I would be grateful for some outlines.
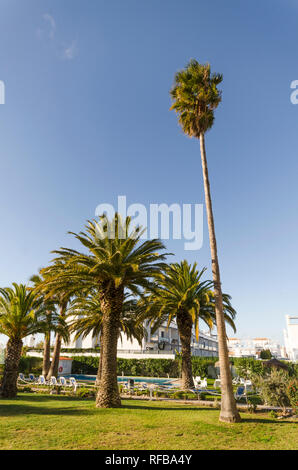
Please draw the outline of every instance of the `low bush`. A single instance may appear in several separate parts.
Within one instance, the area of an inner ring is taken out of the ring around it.
[[[21,356],[19,366],[19,372],[26,374],[32,373],[35,375],[40,375],[42,370],[42,363],[43,359],[39,357],[27,356]]]
[[[281,370],[273,369],[263,377],[254,375],[252,379],[255,386],[259,389],[259,393],[261,397],[266,405],[275,406],[284,408],[290,405],[290,400],[288,395],[288,391],[289,375],[285,372]]]
[[[95,398],[96,394],[96,392],[94,389],[90,389],[86,387],[79,387],[76,392],[76,396],[82,398]]]
[[[206,393],[202,392],[201,392],[199,393],[198,394],[198,400],[205,401],[206,399]]]
[[[287,386],[287,395],[289,399],[291,407],[293,408],[296,413],[298,410],[298,380],[296,379],[290,379]]]

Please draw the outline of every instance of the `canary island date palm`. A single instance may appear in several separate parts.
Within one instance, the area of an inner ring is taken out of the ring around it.
[[[64,269],[58,270],[53,269],[47,282],[51,294],[57,294],[60,290],[81,291],[86,295],[87,291],[97,290],[101,309],[103,316],[101,334],[102,364],[101,378],[96,400],[96,406],[101,407],[120,407],[121,403],[117,381],[117,345],[122,311],[126,293],[140,295],[143,289],[149,289],[152,284],[152,279],[164,265],[163,261],[166,255],[158,252],[164,249],[164,245],[158,240],[147,240],[142,242],[142,230],[138,227],[130,228],[131,221],[129,217],[123,220],[117,213],[111,221],[104,216],[87,223],[85,232],[72,233],[88,252],[83,253],[73,249],[63,248],[54,252],[58,255],[54,262],[64,264]]]
[[[44,282],[44,278],[39,275],[34,275],[29,279],[33,284],[32,290],[35,290],[41,301],[44,307],[42,315],[39,318],[39,332],[44,334],[44,347],[43,356],[42,373],[46,378],[49,374],[51,362],[50,358],[51,342],[51,334],[55,333],[57,337],[59,335],[66,343],[69,339],[68,326],[64,318],[63,319],[57,310],[57,303],[53,300],[45,298],[45,295],[40,293],[37,288]]]
[[[69,324],[69,332],[75,332],[74,339],[85,338],[91,334],[94,339],[100,339],[102,331],[103,321],[103,314],[101,308],[100,300],[96,292],[91,295],[87,296],[81,296],[74,298],[68,310]],[[122,335],[126,336],[128,340],[136,339],[141,346],[142,340],[146,335],[146,331],[139,319],[139,310],[137,301],[126,293],[120,318],[119,334],[118,338],[122,339]],[[100,354],[100,360],[95,385],[99,387],[102,367],[102,350]]]
[[[219,346],[219,356],[222,394],[220,420],[228,422],[240,422],[240,416],[237,410],[233,392],[232,381],[226,337],[226,331],[223,310],[223,304],[221,283],[213,213],[205,146],[205,134],[212,126],[214,122],[214,112],[221,101],[221,92],[218,88],[223,78],[221,74],[211,73],[211,68],[209,64],[201,64],[193,59],[184,69],[177,72],[175,76],[174,84],[170,92],[173,103],[171,109],[177,113],[179,123],[187,136],[200,139],[200,145],[208,225],[214,286],[217,330]]]
[[[60,294],[53,295],[48,288],[48,279],[50,279],[52,274],[65,269],[65,267],[59,262],[55,262],[52,266],[41,269],[39,275],[34,276],[30,279],[34,284],[34,292],[38,295],[45,306],[45,310],[54,304],[58,312],[55,316],[55,326],[54,330],[56,334],[52,359],[49,366],[48,363],[48,359],[46,359],[47,364],[46,365],[47,372],[46,377],[49,381],[52,376],[57,377],[61,350],[62,340],[66,342],[69,340],[68,326],[65,320],[69,301],[74,294],[69,285],[58,293]],[[50,318],[44,318],[43,327],[45,330],[49,325]],[[49,342],[49,338],[45,346],[50,352]]]
[[[25,285],[13,283],[12,287],[0,288],[0,334],[4,334],[9,338],[6,347],[4,370],[2,382],[0,390],[0,396],[7,398],[14,398],[17,394],[17,383],[19,363],[22,351],[23,343],[23,338],[38,332],[40,327],[38,323],[38,317],[42,314],[43,308],[39,299],[33,292],[29,292]]]
[[[199,320],[202,320],[211,330],[215,322],[215,312],[213,299],[214,295],[212,290],[213,282],[209,280],[202,281],[202,276],[206,269],[198,270],[196,262],[192,266],[185,260],[180,263],[175,263],[168,265],[166,269],[157,278],[158,282],[157,286],[151,294],[140,302],[144,309],[143,317],[151,320],[153,333],[162,323],[167,322],[167,328],[174,321],[176,321],[182,348],[181,352],[182,372],[182,388],[186,390],[194,387],[192,370],[191,353],[191,343],[193,328],[198,341],[199,337]],[[233,319],[236,313],[228,300],[227,305],[224,305],[224,313],[226,321],[235,329]]]

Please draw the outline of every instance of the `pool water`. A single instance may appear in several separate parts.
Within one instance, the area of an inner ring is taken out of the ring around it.
[[[152,383],[162,385],[169,384],[171,383],[171,379],[163,378],[158,378],[138,377],[134,377],[118,376],[117,380],[121,383],[122,382],[126,382],[131,379],[136,383],[143,382],[148,383]],[[96,377],[95,375],[72,374],[71,374],[64,375],[65,378],[74,377],[76,380],[81,381],[95,381]]]

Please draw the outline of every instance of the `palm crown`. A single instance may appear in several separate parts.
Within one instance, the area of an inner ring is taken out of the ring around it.
[[[142,232],[138,227],[130,231],[131,220],[128,216],[123,223],[117,213],[113,220],[109,221],[104,217],[100,217],[99,220],[88,221],[85,232],[76,233],[70,232],[84,247],[88,249],[88,253],[82,253],[72,249],[64,248],[53,252],[59,256],[54,261],[53,265],[43,270],[47,278],[46,283],[50,296],[65,289],[73,293],[87,292],[96,287],[99,291],[111,288],[128,288],[132,294],[140,294],[140,289],[149,288],[152,284],[151,280],[160,270],[164,265],[163,261],[166,255],[157,252],[165,248],[159,240],[150,240],[140,243]]]
[[[72,302],[68,310],[68,315],[70,318],[69,327],[71,332],[75,332],[75,340],[80,337],[84,338],[91,334],[95,338],[99,337],[102,331],[103,321],[103,314],[101,307],[99,296],[94,291],[93,295],[76,297]],[[146,333],[142,324],[138,320],[138,308],[137,301],[126,294],[120,319],[119,334],[123,332],[129,340],[136,338],[140,345]]]
[[[153,320],[155,330],[167,317],[167,326],[171,323],[179,313],[187,313],[190,317],[195,328],[197,338],[198,337],[199,327],[199,319],[203,320],[211,330],[215,322],[214,293],[212,289],[213,283],[209,280],[202,281],[201,278],[206,269],[198,271],[196,262],[191,266],[185,260],[180,263],[174,263],[169,265],[159,277],[157,286],[153,293],[146,298],[147,307],[145,309],[145,315]],[[236,313],[230,302],[230,297],[226,293],[224,300],[225,317],[227,322],[235,329],[233,319]]]
[[[25,285],[13,283],[13,288],[0,288],[0,332],[13,340],[20,340],[25,337],[39,331],[38,317],[44,311],[40,299],[37,298],[36,293],[28,291]]]
[[[211,73],[211,69],[209,64],[200,64],[193,58],[186,67],[186,68],[176,73],[173,86],[170,92],[173,103],[171,109],[176,111],[178,115],[178,120],[184,132],[191,137],[199,138],[201,133],[204,133],[213,126],[214,118],[214,112],[221,100],[221,91],[216,87],[221,83],[223,78],[221,74]]]

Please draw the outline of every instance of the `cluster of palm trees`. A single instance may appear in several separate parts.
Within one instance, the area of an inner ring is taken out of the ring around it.
[[[130,217],[123,221],[116,213],[114,219],[109,221],[105,216],[86,224],[86,233],[74,234],[86,249],[84,252],[63,248],[55,252],[56,256],[49,267],[41,269],[40,274],[31,277],[32,287],[14,285],[13,289],[1,289],[0,294],[0,331],[9,337],[1,394],[5,397],[16,395],[16,382],[23,337],[36,332],[44,334],[43,374],[49,378],[57,375],[62,340],[67,343],[71,332],[75,332],[76,337],[83,337],[90,334],[100,338],[101,349],[100,360],[96,383],[98,390],[96,401],[98,407],[115,407],[121,405],[117,381],[117,344],[121,333],[130,338],[135,338],[141,343],[146,331],[144,327],[145,322],[150,322],[153,331],[166,321],[168,326],[176,319],[182,346],[182,387],[187,390],[193,386],[191,359],[191,342],[193,325],[199,337],[199,319],[203,320],[211,330],[216,323],[214,288],[212,281],[202,279],[205,268],[198,272],[196,264],[191,266],[187,261],[169,264],[165,263],[164,245],[158,240],[141,241],[142,231],[138,228],[130,229]],[[226,321],[235,329],[234,320],[236,311],[232,308],[229,295],[224,295],[224,313]],[[56,337],[52,360],[50,364],[50,333],[55,331]]]
[[[50,375],[56,375],[62,339],[67,340],[66,316],[70,313],[73,318],[70,324],[70,329],[80,335],[91,331],[101,336],[101,360],[97,379],[98,389],[96,404],[100,407],[117,407],[121,404],[117,382],[117,342],[121,332],[140,338],[143,333],[143,321],[148,318],[155,328],[165,320],[169,323],[176,318],[182,344],[182,385],[187,388],[193,385],[192,380],[190,356],[190,341],[193,324],[198,335],[199,317],[210,326],[216,324],[218,336],[222,391],[220,420],[234,422],[241,421],[234,399],[226,338],[226,320],[234,327],[233,319],[236,314],[231,305],[229,296],[222,293],[205,146],[205,133],[212,127],[214,120],[214,111],[221,101],[221,92],[218,87],[222,80],[222,75],[211,73],[210,64],[203,65],[192,59],[187,66],[175,75],[174,85],[171,91],[172,107],[185,134],[200,139],[200,144],[211,254],[213,281],[201,281],[202,271],[198,271],[196,265],[191,266],[186,262],[167,265],[164,245],[158,240],[141,241],[141,228],[130,228],[130,219],[123,220],[116,214],[113,220],[102,218],[88,222],[85,233],[73,234],[85,249],[85,253],[63,247],[55,253],[56,257],[50,266],[41,270],[38,277],[32,279],[34,286],[29,291],[23,286],[14,285],[14,289],[1,289],[0,331],[9,337],[4,374],[1,389],[2,396],[11,396],[16,393],[17,364],[22,350],[22,338],[36,331],[43,331],[45,335],[45,349],[44,370]],[[49,364],[49,339],[51,327],[57,332],[52,362]]]

